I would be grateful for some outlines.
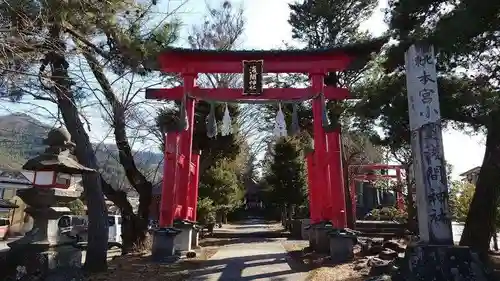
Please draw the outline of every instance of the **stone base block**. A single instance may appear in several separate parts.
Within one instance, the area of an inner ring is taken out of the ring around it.
[[[185,222],[174,225],[178,230],[179,228],[179,232],[177,235],[174,240],[174,243],[175,251],[184,254],[191,251],[192,249],[192,238],[193,234],[194,224]]]
[[[463,280],[464,281],[493,281],[493,277],[491,272],[480,260],[477,254],[473,252],[467,247],[440,245],[430,245],[416,244],[408,246],[399,272],[393,276],[393,280],[418,281],[428,281],[432,280],[447,281]]]
[[[176,229],[172,228],[159,228],[153,232],[152,258],[156,262],[171,262],[176,259],[175,252],[175,246],[174,241],[176,237],[180,231]]]
[[[314,230],[311,225],[307,230],[309,238],[309,246],[311,250],[313,250],[317,247],[316,244],[316,239],[315,230]]]
[[[354,245],[352,237],[337,235],[330,235],[330,254],[332,262],[337,263],[343,263],[352,260],[354,257],[353,249]]]
[[[319,253],[328,254],[330,249],[330,240],[328,235],[328,231],[332,230],[325,227],[314,227],[315,244],[314,251],[315,251]]]
[[[200,229],[198,228],[194,228],[192,232],[191,245],[192,248],[194,249],[199,248],[199,237]]]
[[[301,236],[302,240],[309,240],[309,227],[311,223],[310,224],[310,219],[302,219],[301,222]]]

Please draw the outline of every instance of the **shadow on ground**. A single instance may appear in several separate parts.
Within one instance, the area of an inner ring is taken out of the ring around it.
[[[275,271],[271,270],[273,265],[282,263],[285,261],[280,254],[269,254],[265,255],[255,255],[238,258],[232,258],[216,260],[183,260],[170,264],[153,263],[150,256],[121,256],[110,262],[108,273],[96,275],[89,277],[88,281],[109,280],[135,281],[139,280],[158,281],[162,280],[177,281],[185,280],[196,281],[211,281],[209,274],[220,274],[218,281],[249,281],[264,278],[268,278],[274,281],[284,281],[289,279],[280,276],[300,272],[303,270],[295,267],[289,263],[291,269],[287,270]],[[244,271],[253,267],[262,267],[261,273],[246,277],[242,277]]]
[[[274,241],[286,239],[290,239],[290,233],[286,231],[282,230],[265,230],[267,231],[243,232],[227,232],[217,231],[210,235],[203,238],[200,242],[200,246],[203,247],[221,246],[237,244],[250,243],[275,242]],[[235,229],[239,229],[236,226]]]
[[[218,281],[232,281],[236,280],[243,281],[249,281],[258,279],[267,278],[278,281],[279,280],[289,280],[281,276],[301,272],[305,272],[304,268],[288,260],[288,258],[283,258],[282,254],[267,254],[265,255],[254,255],[235,258],[215,260],[208,260],[203,262],[203,269],[193,271],[190,280],[195,281],[201,281],[210,280],[207,275],[220,273]],[[260,267],[258,271],[261,273],[243,277],[243,271],[250,269],[253,267]],[[273,271],[273,265],[285,263],[286,262],[291,268],[287,270]],[[230,265],[230,270],[225,269]]]

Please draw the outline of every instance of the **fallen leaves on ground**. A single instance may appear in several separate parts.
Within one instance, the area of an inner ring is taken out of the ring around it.
[[[344,264],[333,266],[320,267],[314,270],[309,274],[308,279],[310,281],[364,281],[367,277],[362,275],[359,271],[354,270],[354,264],[350,263],[346,263],[348,264]]]
[[[365,273],[359,270],[355,270],[354,267],[356,263],[356,259],[353,261],[345,264],[335,265],[330,264],[330,255],[311,252],[309,248],[309,241],[284,241],[282,244],[287,251],[290,257],[296,262],[301,264],[309,270],[308,281],[362,281],[367,278]],[[360,249],[355,249],[355,255],[359,250]]]
[[[197,252],[197,257],[192,259],[181,260],[175,263],[167,264],[156,263],[152,262],[150,254],[142,254],[121,256],[116,258],[109,263],[107,272],[92,275],[87,278],[87,281],[162,281],[180,281],[185,280],[190,276],[189,272],[203,267],[203,262],[209,259],[217,250],[212,248],[208,248]]]

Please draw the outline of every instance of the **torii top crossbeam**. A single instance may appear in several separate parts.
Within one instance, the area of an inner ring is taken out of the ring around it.
[[[326,49],[312,50],[284,50],[256,51],[250,50],[246,51],[236,50],[208,50],[173,48],[169,48],[162,51],[157,59],[156,63],[147,65],[151,68],[160,70],[165,73],[175,73],[180,74],[184,77],[195,77],[200,73],[242,73],[242,61],[263,61],[262,73],[303,73],[311,75],[322,76],[329,72],[342,71],[362,68],[370,58],[370,54],[379,51],[384,43],[387,42],[387,38],[378,38],[378,39],[355,44],[345,45]],[[262,94],[258,96],[242,96],[242,89],[202,89],[193,85],[190,89],[190,95],[195,99],[243,102],[250,100],[291,100],[311,98],[318,93],[314,87],[303,89],[264,89]],[[186,84],[185,86],[168,89],[152,89],[146,92],[146,99],[159,99],[180,100],[186,91]],[[340,100],[349,97],[346,89],[331,87],[321,87],[321,91],[326,99]]]
[[[352,63],[360,60],[362,61],[373,52],[378,52],[386,39],[378,39],[372,41],[324,49],[310,50],[260,50],[256,51],[250,50],[226,50],[222,51],[218,50],[204,50],[173,48],[166,49],[161,53],[159,58],[161,70],[168,73],[240,73],[242,69],[242,60],[265,60],[264,73],[325,73],[333,71],[343,71],[351,67],[357,67]]]

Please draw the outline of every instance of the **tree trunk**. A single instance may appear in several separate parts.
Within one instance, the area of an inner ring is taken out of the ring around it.
[[[108,183],[101,177],[101,181],[103,192],[109,200],[111,200],[120,210],[122,218],[122,254],[124,255],[130,252],[134,248],[135,242],[139,240],[144,241],[146,238],[138,237],[142,232],[136,230],[137,226],[137,216],[134,214],[132,205],[130,203],[127,199],[127,195],[126,192],[116,190]]]
[[[289,204],[288,209],[288,219],[292,220],[293,218],[294,220],[295,214],[295,205],[293,204]]]
[[[487,253],[489,249],[489,243],[491,235],[494,230],[494,226],[497,210],[497,204],[500,193],[500,188],[496,182],[500,173],[500,130],[498,117],[496,117],[488,128],[486,142],[486,147],[485,154],[476,186],[475,192],[472,200],[460,242],[460,245],[470,246],[473,249],[483,254]]]
[[[286,227],[287,225],[287,214],[286,205],[280,205],[281,215],[281,221],[283,226]]]
[[[492,236],[493,242],[493,246],[495,251],[499,251],[498,241],[497,232],[496,230],[495,230]]]
[[[64,41],[61,37],[62,30],[57,19],[53,18],[51,22],[50,35],[54,47],[53,51],[46,55],[44,64],[51,64],[52,71],[53,91],[57,97],[58,105],[67,128],[73,139],[76,144],[75,154],[79,162],[84,166],[98,170],[97,160],[88,135],[79,117],[79,113],[71,89],[71,83],[67,69],[69,65],[65,56],[66,46]],[[107,265],[108,231],[107,210],[101,187],[100,173],[91,173],[82,176],[85,195],[87,202],[89,223],[87,257],[92,257],[85,260],[85,269],[91,271],[106,271]]]
[[[130,212],[126,214],[124,229],[125,231],[123,240],[123,250],[127,252],[133,249],[142,249],[144,248],[147,235],[149,215],[149,208],[152,202],[152,191],[153,185],[139,170],[136,165],[132,150],[129,144],[126,129],[125,113],[127,109],[124,104],[119,101],[115,94],[109,81],[105,75],[102,67],[94,56],[89,52],[83,51],[84,55],[92,71],[103,91],[104,95],[112,110],[112,119],[116,144],[119,154],[119,163],[123,166],[127,178],[130,183],[139,194],[139,204],[137,216]]]

